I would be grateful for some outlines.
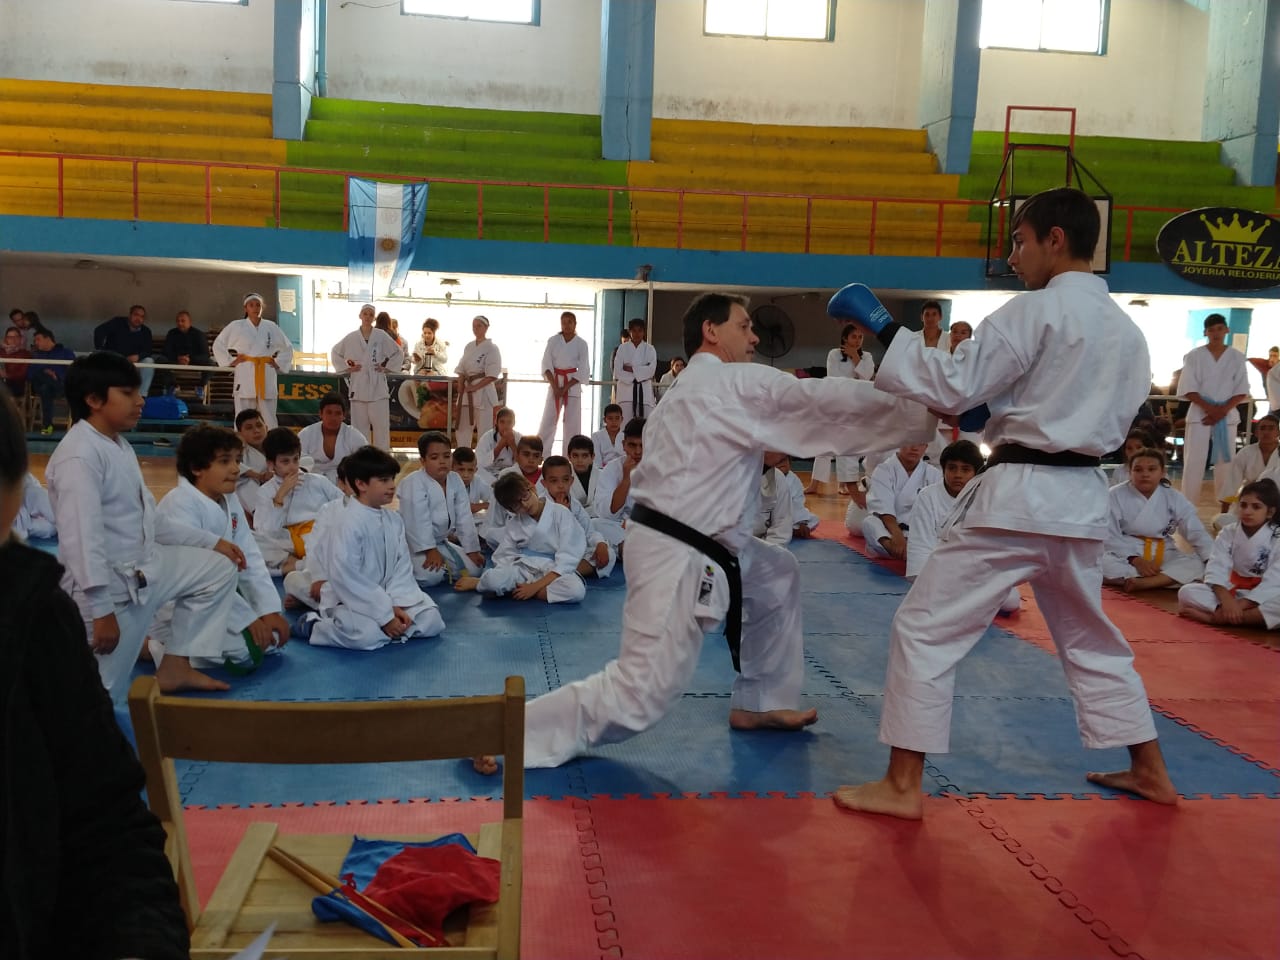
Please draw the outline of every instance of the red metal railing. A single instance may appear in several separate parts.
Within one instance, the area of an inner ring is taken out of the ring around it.
[[[272,185],[271,207],[274,226],[282,226],[282,176],[307,175],[343,178],[341,228],[346,229],[350,213],[349,182],[354,177],[395,182],[419,182],[473,186],[476,192],[476,238],[485,239],[485,190],[518,188],[542,191],[542,242],[550,242],[553,219],[552,191],[605,192],[607,197],[606,241],[612,246],[615,239],[615,194],[624,193],[632,200],[641,195],[674,197],[675,201],[675,248],[685,249],[686,233],[709,224],[705,217],[693,218],[687,214],[686,198],[735,198],[741,202],[736,223],[713,223],[727,235],[736,234],[740,251],[748,251],[752,239],[765,231],[768,225],[758,214],[753,225],[751,205],[758,201],[793,201],[804,204],[803,252],[811,252],[815,238],[814,203],[849,207],[849,214],[867,212],[867,218],[850,216],[848,238],[858,239],[853,223],[864,218],[867,253],[874,256],[878,244],[897,238],[884,225],[886,208],[933,208],[933,254],[941,257],[945,246],[966,241],[947,235],[947,208],[962,210],[987,206],[986,201],[951,198],[883,197],[834,194],[817,194],[517,181],[499,181],[438,177],[422,177],[290,166],[164,158],[137,158],[100,155],[0,151],[0,159],[49,160],[56,168],[57,184],[56,217],[66,217],[67,162],[130,164],[132,218],[140,219],[143,194],[139,168],[143,165],[189,169],[203,173],[204,224],[214,224],[215,200],[214,173],[219,170],[254,172],[269,175]],[[1154,212],[1173,214],[1183,212],[1182,208],[1116,205],[1113,210],[1125,213],[1124,261],[1131,258],[1135,214]],[[954,223],[968,222],[968,214],[955,218]],[[644,213],[635,214],[644,223]]]

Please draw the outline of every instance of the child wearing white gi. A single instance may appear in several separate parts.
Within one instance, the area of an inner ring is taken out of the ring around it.
[[[601,471],[596,465],[594,444],[590,437],[581,434],[571,437],[566,445],[566,456],[574,469],[571,485],[571,496],[590,515],[593,510],[597,484]]]
[[[23,499],[12,526],[12,531],[24,540],[31,538],[49,539],[56,536],[56,528],[52,505],[48,493],[33,474],[28,473],[24,481]]]
[[[271,478],[272,473],[263,450],[263,445],[268,429],[261,413],[255,408],[247,408],[236,414],[235,423],[236,431],[242,442],[241,465],[236,492],[242,507],[251,524],[259,502],[259,492],[261,485]]]
[[[861,531],[872,554],[900,560],[905,559],[913,504],[921,488],[942,480],[939,469],[922,458],[928,445],[916,444],[901,447],[895,455],[874,468],[867,494],[867,515],[861,524]]]
[[[298,433],[302,456],[311,458],[313,465],[310,471],[322,475],[331,481],[336,480],[337,466],[347,455],[370,442],[361,431],[346,423],[347,405],[340,393],[331,392],[320,399],[318,411],[320,420],[301,429]]]
[[[482,431],[474,451],[478,468],[478,475],[491,485],[499,474],[513,466],[515,462],[516,452],[522,435],[514,429],[515,413],[510,408],[502,407],[496,412],[494,428]]]
[[[450,471],[451,450],[447,435],[438,431],[427,431],[419,437],[420,469],[409,474],[398,486],[399,511],[404,524],[415,578],[421,586],[435,586],[447,579],[451,581],[463,574],[479,577],[484,561],[466,489],[458,475]],[[450,537],[457,537],[458,544],[452,543]]]
[[[404,359],[403,350],[391,334],[374,326],[376,307],[367,303],[362,306],[359,314],[360,326],[334,345],[331,354],[332,365],[339,375],[347,377],[351,401],[352,427],[363,436],[369,437],[372,444],[390,450],[388,371],[401,371]]]
[[[1121,587],[1128,592],[1179,586],[1201,578],[1213,547],[1213,541],[1188,499],[1173,489],[1165,476],[1165,458],[1163,452],[1153,449],[1142,449],[1129,458],[1129,482],[1110,488],[1110,531],[1102,561],[1104,584]],[[1195,550],[1194,554],[1183,553],[1172,536],[1179,531]]]
[[[1109,479],[1110,486],[1114,486],[1129,482],[1129,459],[1140,450],[1151,448],[1156,446],[1148,434],[1141,430],[1135,429],[1130,431],[1126,437],[1122,453],[1122,462],[1112,472]]]
[[[505,469],[500,476],[509,473],[518,473],[534,486],[539,495],[544,495],[546,491],[541,482],[541,470],[543,455],[543,443],[541,438],[535,435],[521,437],[517,444],[515,464]],[[511,514],[495,498],[491,502],[486,519],[481,530],[481,535],[491,548],[495,549],[502,540],[503,529]]]
[[[464,446],[454,449],[451,462],[451,470],[458,475],[467,491],[473,516],[486,511],[491,503],[491,485],[479,476],[477,460],[474,450]]]
[[[539,496],[532,483],[518,472],[508,472],[499,477],[494,486],[494,500],[508,512],[509,518],[503,527],[502,539],[493,556],[493,566],[477,578],[463,575],[454,583],[457,591],[477,591],[498,596],[510,595],[517,600],[539,599],[549,603],[580,602],[585,594],[585,584],[576,570],[586,551],[586,541],[583,531],[568,509]]]
[[[791,468],[791,457],[784,454],[776,467],[783,476],[792,503],[793,539],[810,539],[820,524],[820,517],[808,510],[805,495],[805,487]]]
[[[313,529],[320,509],[325,503],[342,498],[342,492],[323,475],[303,471],[300,466],[301,446],[297,436],[287,428],[276,428],[269,431],[264,441],[264,450],[273,475],[259,490],[259,507],[255,514],[254,531],[267,566],[273,573],[288,574],[306,555],[307,538]]]
[[[375,650],[391,642],[404,642],[411,638],[437,636],[445,627],[436,605],[415,583],[401,515],[388,508],[395,495],[399,464],[389,453],[368,445],[344,459],[343,468],[354,495],[340,514],[327,544],[328,578],[321,590],[320,614],[305,613],[294,631],[309,638],[310,644],[360,650]]]
[[[653,346],[645,341],[646,327],[644,321],[637,318],[628,323],[629,339],[621,343],[614,355],[612,365],[613,376],[616,382],[617,399],[623,421],[649,416],[655,403],[653,386],[657,368],[657,355]]]
[[[641,418],[632,418],[623,430],[623,457],[613,460],[603,469],[597,482],[593,526],[620,554],[626,534],[625,525],[632,511],[631,487],[632,473],[642,461],[644,449],[643,435],[645,420]]]
[[[351,500],[351,493],[343,467],[344,460],[337,465],[335,483],[342,493],[342,498],[324,503],[320,508],[313,528],[307,539],[307,555],[283,579],[286,608],[295,608],[301,605],[318,611],[324,583],[329,579],[330,555],[330,542],[343,510]]]
[[[782,473],[774,468],[785,458],[785,454],[767,450],[764,455],[757,512],[752,535],[776,546],[785,547],[792,539],[794,522],[791,496]]]
[[[607,578],[613,570],[617,557],[616,551],[592,526],[591,519],[582,505],[572,495],[571,490],[575,477],[571,462],[566,457],[552,456],[543,462],[542,483],[551,501],[567,508],[584,531],[587,545],[586,551],[576,570],[583,577]]]
[[[1271,631],[1280,626],[1280,523],[1276,520],[1280,506],[1280,488],[1268,477],[1246,485],[1238,499],[1239,521],[1227,526],[1215,541],[1202,583],[1187,583],[1178,590],[1179,614],[1204,623],[1264,627]]]
[[[157,529],[167,521],[157,515],[154,500],[143,479],[136,455],[121,434],[135,427],[142,410],[141,379],[133,364],[117,354],[102,352],[79,358],[69,367],[65,392],[75,422],[51,457],[45,472],[58,533],[60,559],[66,568],[62,583],[81,611],[103,684],[116,703],[124,702],[129,678],[157,609],[174,600],[174,640],[155,674],[162,691],[173,692],[186,689],[225,690],[227,685],[194,669],[190,657],[219,656],[234,595],[239,549],[232,547],[222,552],[158,544]]]
[[[179,483],[158,503],[157,516],[168,521],[157,525],[157,538],[160,543],[216,550],[225,554],[229,545],[240,552],[239,570],[230,613],[224,625],[224,646],[219,657],[203,657],[195,661],[197,666],[219,666],[228,661],[234,664],[257,663],[262,653],[276,651],[286,643],[290,627],[281,614],[281,602],[235,492],[242,443],[233,431],[203,424],[187,431],[180,440],[176,454]],[[150,629],[149,647],[154,661],[159,664],[172,641],[173,603],[161,607]]]
[[[829,351],[826,362],[827,376],[871,380],[875,372],[874,360],[869,352],[863,350],[864,333],[853,323],[844,325],[840,337],[840,346]],[[820,493],[820,484],[835,477],[839,482],[839,493],[846,495],[850,494],[850,485],[858,479],[859,457],[826,453],[814,458],[809,486],[803,491],[808,494]]]
[[[911,535],[908,539],[905,575],[907,580],[914,581],[936,548],[958,497],[968,482],[982,470],[984,463],[981,453],[976,444],[968,440],[959,440],[945,447],[941,454],[942,481],[924,487],[919,493],[912,508]],[[1015,586],[1001,603],[998,612],[1005,615],[1012,614],[1020,609],[1022,597]]]
[[[591,438],[595,453],[597,467],[601,469],[614,460],[624,457],[622,428],[624,423],[622,407],[616,403],[610,403],[603,409],[603,427],[593,433]]]
[[[1225,500],[1231,506],[1213,520],[1214,530],[1220,530],[1237,519],[1237,512],[1234,505],[1237,498],[1237,491],[1246,484],[1265,477],[1277,478],[1280,474],[1280,458],[1275,455],[1280,446],[1280,417],[1273,413],[1268,413],[1254,423],[1255,442],[1244,447],[1236,456],[1231,465],[1233,475],[1227,489],[1233,492]]]

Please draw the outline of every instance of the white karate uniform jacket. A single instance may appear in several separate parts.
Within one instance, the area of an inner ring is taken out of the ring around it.
[[[788,472],[784,475],[786,484],[792,503],[792,513],[794,525],[803,524],[811,530],[816,530],[820,522],[820,517],[808,510],[803,484],[794,472]]]
[[[595,529],[592,518],[584,506],[571,495],[566,504],[560,504],[568,509],[582,528],[586,539],[586,549],[583,558],[596,568],[596,576],[601,579],[608,578],[616,564],[617,554],[615,547]],[[604,566],[596,566],[595,550],[597,546],[602,543],[606,546],[608,558]]]
[[[400,373],[404,358],[402,350],[396,340],[377,327],[371,329],[367,341],[359,328],[344,336],[331,350],[331,359],[334,369],[339,375],[348,377],[351,402],[371,402],[389,399],[387,372]],[[360,365],[360,370],[354,372],[348,368],[348,360]]]
[[[48,493],[33,474],[28,473],[24,480],[23,499],[12,527],[13,531],[24,540],[32,537],[46,539],[54,537],[56,533],[53,509]]]
[[[562,334],[557,334],[548,339],[543,355],[540,368],[543,374],[551,373],[555,375],[558,383],[572,379],[577,382],[569,388],[568,394],[569,398],[581,398],[581,384],[590,379],[591,371],[588,343],[580,336],[576,335],[566,343]],[[549,443],[550,438],[543,438]]]
[[[502,360],[499,347],[491,340],[487,338],[478,344],[474,339],[468,342],[464,348],[462,355],[454,369],[455,376],[468,379],[476,376],[500,379],[502,375]],[[498,396],[496,387],[492,382],[474,394],[474,403],[477,408],[492,408],[498,404]],[[491,424],[487,423],[476,424],[478,431],[491,430]],[[462,406],[466,408],[465,398]]]
[[[786,546],[792,540],[794,523],[791,493],[781,472],[774,467],[764,471],[760,481],[759,503],[752,535],[776,546]]]
[[[480,569],[465,554],[480,552],[479,536],[470,509],[470,502],[465,485],[457,474],[449,472],[444,487],[420,469],[403,479],[397,490],[400,514],[403,520],[415,578],[421,583],[436,585],[448,577],[455,577],[464,571],[475,577]],[[428,570],[422,566],[427,552],[432,549],[440,550],[445,560],[445,568]],[[449,539],[451,534],[457,535],[457,547]]]
[[[282,507],[275,507],[274,498],[282,483],[280,476],[274,476],[258,489],[258,506],[254,518],[254,533],[269,569],[277,570],[292,552],[292,540],[287,527],[316,520],[321,508],[325,503],[343,498],[343,493],[323,474],[303,472],[301,481],[287,496]],[[309,543],[310,533],[303,537],[304,544]]]
[[[632,409],[634,391],[633,384],[640,383],[644,405],[644,416],[648,416],[652,411],[655,403],[653,383],[657,367],[657,354],[652,344],[644,340],[637,346],[629,340],[620,344],[613,358],[613,376],[617,383],[618,402],[624,409],[624,424],[629,417],[641,415]],[[631,372],[624,369],[625,363],[632,366]]]
[[[570,491],[571,498],[582,506],[589,516],[594,516],[594,507],[601,468],[593,463],[586,487],[583,486],[581,479],[576,471],[573,472],[573,480]]]
[[[624,457],[610,461],[599,473],[599,478],[595,485],[595,497],[592,511],[594,529],[602,535],[612,546],[616,547],[625,540],[627,523],[634,504],[633,493],[629,492],[620,509],[616,511],[612,510],[612,500],[614,493],[622,481],[622,471]],[[634,491],[634,470],[632,476],[632,491]]]
[[[238,356],[274,357],[280,373],[286,373],[292,368],[293,346],[274,321],[262,318],[256,327],[247,317],[230,322],[217,336],[212,346],[212,353],[219,366],[227,367]],[[256,385],[255,364],[247,362],[236,365],[233,372],[233,390],[237,400],[262,399],[274,401],[278,398],[277,371],[268,363],[263,370],[265,395],[259,398]]]
[[[259,504],[259,492],[261,484],[247,476],[243,471],[250,470],[256,473],[261,473],[267,469],[267,461],[263,453],[246,444],[242,448],[240,459],[242,469],[240,477],[237,479],[236,494],[245,513],[251,515],[255,513]]]
[[[1205,344],[1192,350],[1185,355],[1177,388],[1179,397],[1185,399],[1188,393],[1195,392],[1206,398],[1221,402],[1240,394],[1249,396],[1248,362],[1244,354],[1230,346],[1216,360]],[[1204,410],[1193,404],[1188,411],[1188,422],[1203,423]],[[1224,419],[1229,428],[1233,428],[1240,423],[1239,411],[1233,408]]]
[[[547,499],[538,520],[524,513],[509,515],[502,529],[502,538],[492,557],[493,566],[481,575],[478,588],[481,592],[503,595],[512,591],[518,584],[535,581],[553,570],[559,575],[547,588],[548,602],[579,602],[585,594],[585,585],[577,572],[577,565],[586,553],[586,538],[579,523],[568,509]]]
[[[331,458],[326,455],[324,448],[324,437],[321,423],[317,421],[301,429],[298,434],[303,456],[310,456],[313,462],[312,472],[320,474],[332,481],[336,481],[338,464],[348,455],[368,444],[368,440],[363,433],[346,423],[341,424],[334,446],[334,453]]]
[[[1102,561],[1104,579],[1132,578],[1139,575],[1127,558],[1133,556],[1155,559],[1157,552],[1156,542],[1161,543],[1161,571],[1181,583],[1187,583],[1202,577],[1214,543],[1188,499],[1166,483],[1161,484],[1148,499],[1130,483],[1112,486],[1109,493],[1111,526]],[[1179,531],[1194,549],[1195,555],[1181,553],[1173,535]]]
[[[873,516],[878,514],[894,516],[900,526],[911,525],[913,506],[921,489],[942,479],[941,470],[923,458],[909,475],[898,456],[894,455],[877,466],[871,477],[867,493],[867,511]]]
[[[1280,624],[1280,526],[1269,523],[1264,524],[1250,536],[1238,523],[1231,523],[1215,539],[1202,583],[1186,583],[1178,591],[1179,606],[1195,607],[1212,613],[1220,604],[1211,586],[1233,587],[1232,574],[1247,578],[1261,577],[1261,582],[1255,587],[1235,590],[1236,598],[1250,600],[1258,605],[1268,629],[1276,629]]]
[[[512,447],[504,448],[495,458],[494,449],[499,439],[495,427],[481,432],[475,450],[477,466],[477,477],[482,477],[491,485],[498,475],[515,465],[515,449],[523,435],[519,432],[512,430],[513,442]]]
[[[313,528],[307,539],[307,555],[282,579],[285,592],[312,609],[319,609],[319,602],[311,596],[311,587],[317,581],[325,581],[329,578],[328,571],[330,564],[330,543],[341,513],[351,500],[345,496],[340,499],[327,502],[320,508]]]
[[[615,437],[611,439],[606,429],[602,428],[591,435],[595,451],[595,462],[597,469],[602,468],[614,460],[625,456],[623,445],[624,438],[622,429],[620,429]]]

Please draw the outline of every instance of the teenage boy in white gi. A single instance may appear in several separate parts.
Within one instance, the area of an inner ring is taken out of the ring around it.
[[[900,560],[905,559],[914,503],[921,489],[942,479],[939,469],[923,458],[927,444],[905,445],[893,456],[876,467],[871,476],[867,494],[867,515],[862,521],[861,530],[869,550],[874,554]]]
[[[228,324],[217,336],[212,347],[213,356],[220,367],[231,367],[234,371],[233,386],[235,414],[250,408],[257,408],[269,429],[277,426],[276,412],[278,396],[277,374],[290,371],[292,365],[293,349],[289,340],[275,323],[262,316],[264,301],[260,294],[250,293],[244,299],[245,317]]]
[[[274,573],[289,574],[307,553],[307,543],[323,504],[342,498],[343,494],[336,485],[321,474],[304,471],[300,467],[301,446],[296,435],[287,428],[276,428],[268,432],[264,442],[264,452],[274,475],[259,489],[258,506],[255,516],[254,533],[268,568]]]
[[[165,693],[187,689],[226,690],[227,685],[193,668],[190,658],[220,656],[226,621],[231,609],[241,552],[234,545],[218,552],[186,546],[165,546],[157,542],[157,527],[163,523],[130,444],[120,435],[135,427],[143,406],[138,368],[120,355],[101,352],[77,359],[69,368],[66,383],[67,399],[75,422],[51,457],[45,472],[58,534],[60,559],[66,567],[62,584],[80,608],[104,686],[115,702],[123,703],[130,675],[157,609],[174,600],[174,638],[155,675]]]
[[[340,340],[332,349],[331,358],[334,369],[341,376],[347,376],[350,394],[352,427],[362,435],[368,437],[373,445],[390,451],[388,371],[400,372],[404,358],[400,345],[386,332],[374,327],[375,307],[367,302],[359,312],[360,327]]]
[[[1093,200],[1079,190],[1060,188],[1033,195],[1013,215],[1011,265],[1030,291],[1007,303],[984,321],[981,339],[954,353],[926,348],[922,338],[898,326],[866,287],[855,283],[837,292],[828,309],[834,318],[861,322],[887,344],[875,387],[955,416],[987,404],[986,438],[995,445],[985,472],[964,489],[949,532],[927,562],[895,616],[879,739],[893,747],[884,779],[836,791],[836,802],[850,809],[918,820],[923,815],[922,782],[925,754],[947,752],[956,666],[982,636],[1011,588],[1029,581],[1060,653],[1084,743],[1088,748],[1130,747],[1131,768],[1119,773],[1089,774],[1090,781],[1171,805],[1178,799],[1159,748],[1150,708],[1128,644],[1101,609],[1101,560],[1109,525],[1106,476],[1098,465],[1100,456],[1119,447],[1149,388],[1149,358],[1144,335],[1111,299],[1104,281],[1092,273],[1091,260],[1099,235],[1099,216]]]
[[[581,433],[581,384],[590,380],[589,348],[585,340],[576,334],[576,315],[566,310],[560,317],[561,332],[549,338],[542,360],[542,372],[549,385],[539,433],[548,452],[552,448],[557,426],[563,413],[563,429],[560,435],[562,448],[569,438]]]
[[[618,403],[622,410],[622,419],[624,423],[636,418],[646,417],[652,410],[655,403],[653,387],[657,366],[657,356],[655,348],[645,341],[645,323],[639,319],[632,319],[628,325],[629,339],[620,344],[613,358],[613,374],[617,384]]]
[[[318,410],[320,420],[301,429],[298,433],[302,456],[312,458],[312,472],[321,474],[331,481],[336,481],[338,464],[347,456],[369,443],[368,438],[356,428],[346,423],[347,405],[340,393],[332,392],[321,398]]]
[[[623,430],[624,457],[612,461],[602,470],[596,484],[595,500],[592,511],[594,529],[617,550],[626,538],[626,525],[634,505],[631,493],[633,472],[641,464],[644,454],[644,418],[632,418]]]
[[[1182,492],[1195,506],[1198,502],[1212,438],[1215,496],[1224,503],[1235,491],[1231,487],[1239,413],[1236,406],[1249,398],[1248,367],[1245,355],[1225,343],[1229,330],[1224,316],[1214,313],[1204,319],[1204,331],[1209,342],[1190,351],[1184,358],[1182,371],[1178,384],[1178,395],[1191,402],[1186,417]]]

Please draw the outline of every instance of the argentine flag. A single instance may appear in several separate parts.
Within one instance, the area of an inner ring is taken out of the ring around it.
[[[375,182],[352,177],[349,181],[349,265],[348,300],[359,302],[369,302],[386,297],[390,290],[403,286],[421,233],[427,204],[428,183],[396,184]]]

